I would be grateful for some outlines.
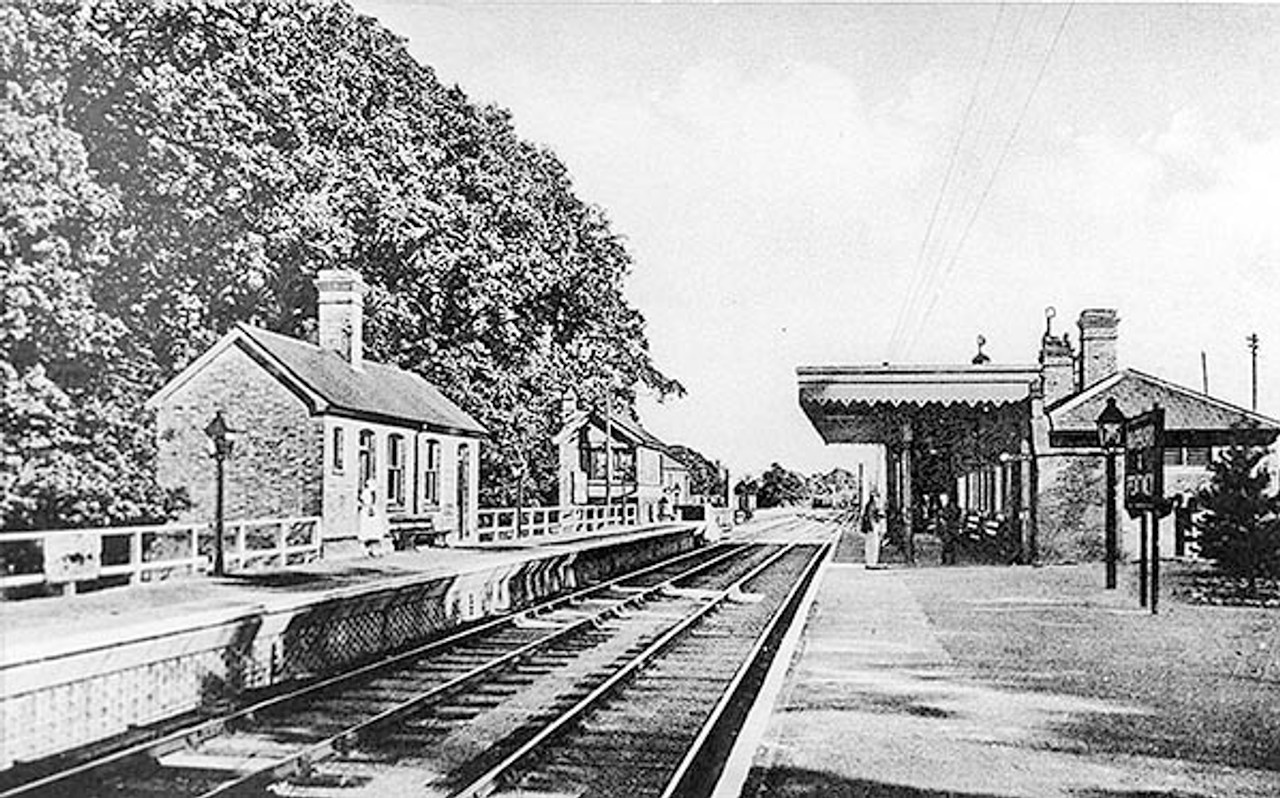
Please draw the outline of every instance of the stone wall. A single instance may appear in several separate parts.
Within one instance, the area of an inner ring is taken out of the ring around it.
[[[1101,455],[1042,455],[1037,461],[1039,469],[1038,554],[1041,562],[1054,563],[1102,560],[1104,555],[1104,508],[1105,504],[1104,461]]]
[[[1039,560],[1045,563],[1100,561],[1105,560],[1105,459],[1099,451],[1062,449],[1063,453],[1038,457],[1039,475],[1038,540]],[[1121,453],[1117,456],[1116,479],[1116,503],[1119,555],[1121,563],[1137,558],[1140,546],[1140,521],[1126,513],[1123,499],[1124,459]],[[1165,466],[1166,498],[1180,492],[1194,493],[1194,488],[1208,481],[1207,470],[1200,467],[1173,467]],[[1160,519],[1159,526],[1161,557],[1169,557],[1175,554],[1174,518],[1170,515]]]

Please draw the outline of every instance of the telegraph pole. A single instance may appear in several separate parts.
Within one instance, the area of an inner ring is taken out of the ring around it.
[[[1248,335],[1246,339],[1251,353],[1252,377],[1252,402],[1251,409],[1256,412],[1258,404],[1257,360],[1257,352],[1259,344],[1259,336],[1255,333]]]

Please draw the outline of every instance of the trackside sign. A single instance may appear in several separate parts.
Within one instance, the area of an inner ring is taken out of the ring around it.
[[[1163,452],[1164,410],[1157,406],[1150,411],[1130,419],[1125,426],[1125,443],[1124,506],[1131,516],[1136,516],[1144,511],[1160,512],[1163,508]]]

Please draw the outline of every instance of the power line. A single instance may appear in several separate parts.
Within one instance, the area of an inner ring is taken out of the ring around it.
[[[900,307],[889,342],[890,352],[894,350],[904,329],[910,305],[923,283],[924,273],[921,267],[945,196],[955,169],[960,151],[987,67],[1000,22],[1003,16],[1005,6],[1001,4],[991,26],[979,68],[974,81],[955,141],[951,150],[943,180],[940,186],[912,272],[912,284]]]
[[[953,194],[943,217],[942,229],[946,234],[939,236],[933,253],[926,260],[923,281],[916,294],[911,297],[911,311],[901,332],[899,354],[904,356],[924,320],[923,306],[936,284],[939,273],[947,259],[947,252],[954,247],[954,236],[950,234],[954,219],[964,219],[966,210],[978,192],[982,176],[986,173],[986,162],[996,146],[995,131],[1001,127],[1002,118],[998,112],[1001,98],[1011,92],[1013,86],[1005,87],[1027,16],[1027,7],[1019,7],[1013,29],[1009,36],[1003,57],[986,101],[980,104],[981,111],[975,134],[975,142],[967,155],[960,185],[964,188]]]
[[[939,289],[935,291],[929,303],[919,326],[908,347],[908,351],[913,347],[924,324],[932,313],[941,294],[940,287],[945,284],[959,258],[962,249],[995,182],[1001,168],[1009,153],[1047,69],[1049,62],[1059,43],[1073,9],[1074,5],[1068,5],[1056,29],[1052,40],[1041,63],[1034,82],[1028,94],[1013,128],[1001,151],[1000,156],[966,225],[951,259],[948,264],[939,285]]]
[[[1027,14],[1027,7],[1020,6],[1011,32],[1006,37],[998,37],[999,23],[992,30],[993,41],[1002,39],[1003,56],[987,91],[981,91],[983,79],[990,76],[984,70],[976,84],[975,105],[979,112],[970,145],[963,150],[963,159],[957,163],[961,168],[958,179],[951,184],[951,192],[944,197],[939,224],[934,229],[941,232],[926,242],[926,251],[918,278],[906,299],[904,316],[896,333],[892,358],[903,355],[910,331],[914,330],[921,313],[921,307],[933,284],[950,244],[953,219],[966,208],[977,189],[976,181],[983,173],[988,150],[991,128],[999,126],[999,118],[988,124],[1001,96],[1006,93],[1005,82]],[[1002,12],[997,18],[997,23],[1003,19]]]

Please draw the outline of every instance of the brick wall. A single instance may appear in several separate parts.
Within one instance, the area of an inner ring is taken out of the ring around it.
[[[181,521],[212,521],[214,513],[215,466],[204,429],[219,408],[231,427],[240,431],[226,469],[226,510],[228,519],[321,514],[322,444],[322,421],[311,417],[304,402],[261,367],[237,346],[230,346],[157,408],[158,452],[157,467],[159,483],[167,487],[187,487],[193,505]]]

